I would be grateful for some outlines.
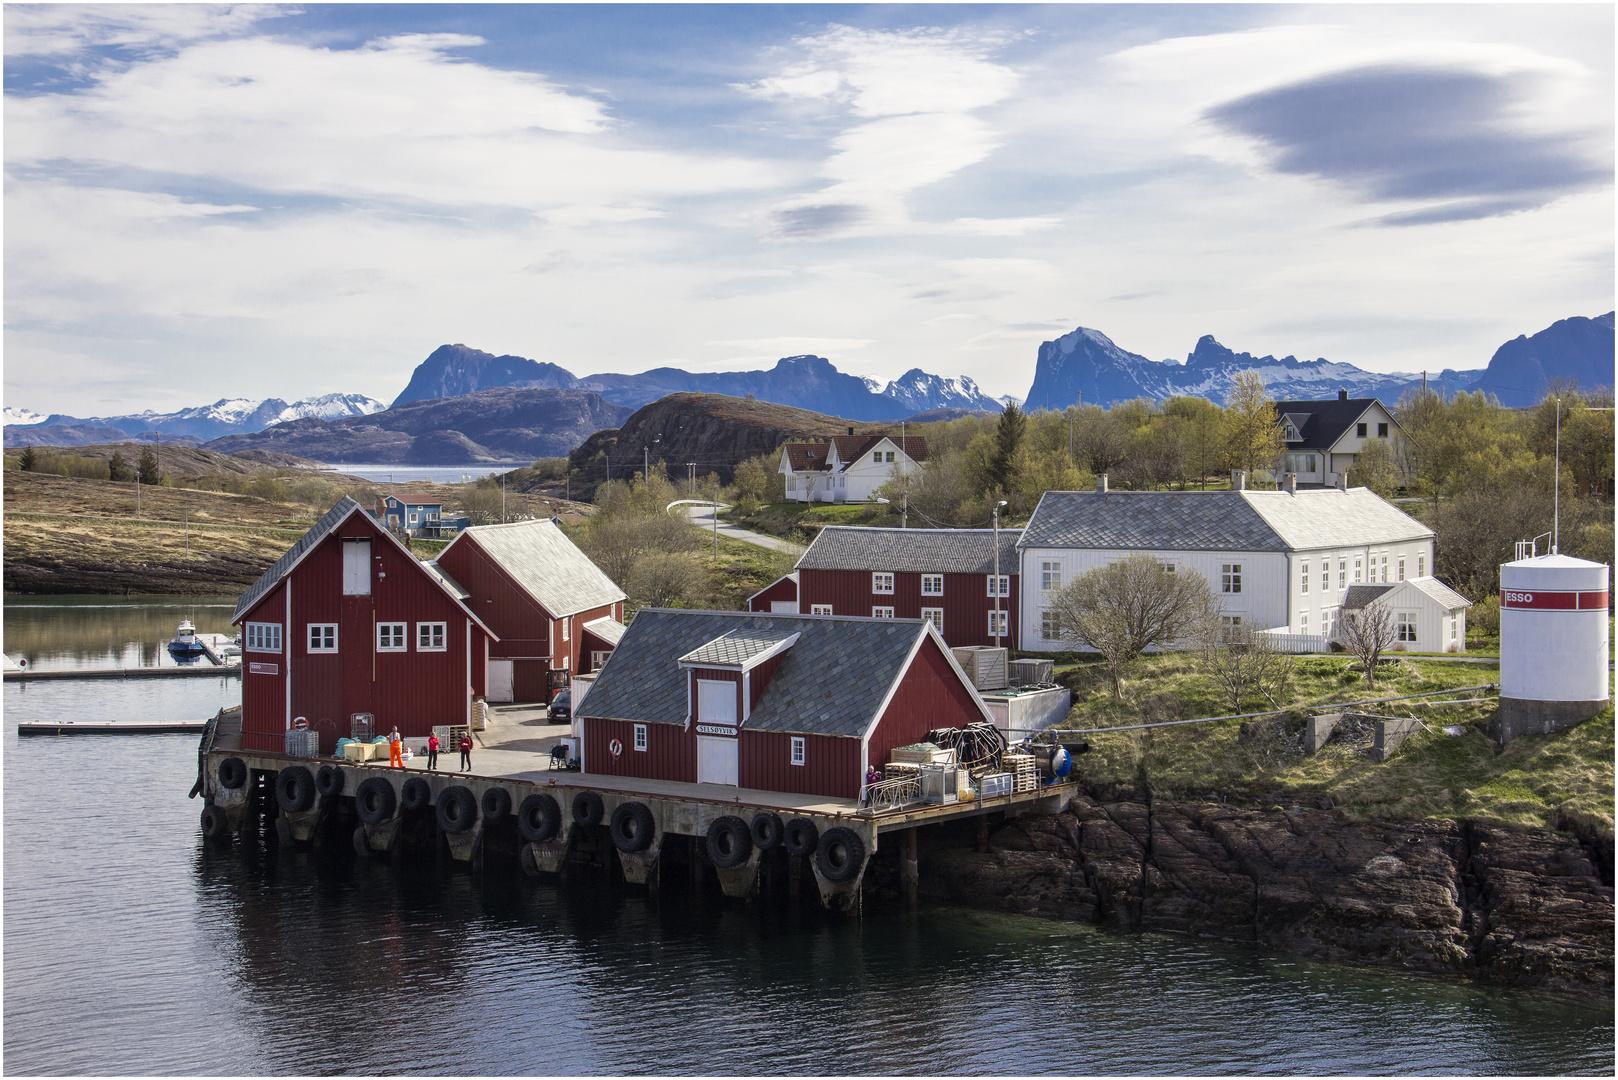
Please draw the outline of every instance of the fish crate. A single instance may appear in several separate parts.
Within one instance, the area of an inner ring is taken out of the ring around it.
[[[285,751],[288,756],[303,758],[315,758],[319,756],[319,732],[315,730],[302,730],[294,729],[286,732],[285,741]]]
[[[890,761],[894,763],[918,764],[955,764],[955,750],[943,748],[929,742],[922,742],[915,744],[894,748],[890,753]]]
[[[923,801],[932,804],[955,804],[958,800],[959,784],[956,765],[951,764],[929,764],[920,766],[919,776],[920,794]]]
[[[903,778],[914,779],[918,777],[921,765],[917,763],[907,762],[890,762],[884,766],[884,780],[890,780]]]
[[[1021,686],[1042,684],[1052,682],[1054,675],[1054,660],[1028,658],[1011,661],[1009,665],[1010,686]]]
[[[1003,647],[983,646],[964,646],[952,648],[951,653],[978,691],[1004,688],[1007,684],[1007,665],[1008,649]]]
[[[1003,772],[984,774],[979,780],[979,791],[981,799],[1012,794],[1014,774]]]
[[[1017,792],[1036,791],[1039,785],[1038,774],[1033,755],[1020,753],[1007,753],[1002,756],[1002,766],[1012,777],[1012,791]]]

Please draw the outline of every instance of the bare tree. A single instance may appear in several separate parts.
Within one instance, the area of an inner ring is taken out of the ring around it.
[[[691,553],[655,551],[641,555],[632,565],[625,590],[637,606],[658,607],[680,607],[697,604],[706,599],[709,590],[708,572],[702,561]]]
[[[1288,696],[1295,667],[1294,658],[1279,651],[1272,636],[1242,625],[1220,628],[1221,632],[1204,636],[1200,660],[1203,671],[1218,683],[1227,696],[1233,713],[1240,713],[1244,699],[1254,692],[1261,694],[1276,708],[1283,708],[1283,699]]]
[[[1395,642],[1395,628],[1392,610],[1379,602],[1372,602],[1358,608],[1344,609],[1337,623],[1336,637],[1350,653],[1359,658],[1364,668],[1367,688],[1375,689],[1375,669],[1382,653]]]
[[[1060,623],[1063,643],[1100,652],[1106,660],[1115,700],[1122,697],[1124,668],[1148,648],[1165,646],[1184,641],[1202,639],[1217,620],[1217,606],[1213,592],[1202,575],[1182,568],[1176,573],[1150,555],[1132,555],[1081,574],[1060,589],[1048,606]]]

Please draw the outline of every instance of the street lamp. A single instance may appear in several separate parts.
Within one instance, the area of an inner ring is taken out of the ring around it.
[[[1001,508],[1006,507],[1009,502],[1002,500],[995,504],[993,515],[994,525],[993,543],[994,547],[993,567],[994,565],[993,588],[995,597],[994,620],[994,629],[995,647],[1001,647],[1001,589],[999,534],[999,520]]]
[[[649,452],[651,447],[660,444],[660,435],[653,438],[651,443],[643,448],[643,482],[649,480]]]

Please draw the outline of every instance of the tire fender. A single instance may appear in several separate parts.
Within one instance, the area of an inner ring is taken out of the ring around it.
[[[638,802],[625,802],[615,808],[611,817],[610,830],[614,846],[621,852],[633,854],[648,849],[656,836],[656,825],[654,815],[645,804]]]
[[[574,796],[571,806],[573,819],[578,825],[588,828],[601,824],[604,814],[604,806],[600,796],[592,791],[581,791]]]
[[[815,853],[819,840],[819,831],[813,822],[805,818],[797,817],[787,822],[784,828],[783,841],[790,854],[798,856],[810,856]]]
[[[440,794],[437,804],[437,820],[440,827],[446,834],[457,834],[470,829],[477,819],[478,813],[477,801],[470,789],[462,785],[454,785],[447,788]]]
[[[218,780],[221,787],[232,790],[238,789],[244,786],[248,777],[248,770],[243,760],[239,757],[231,756],[223,759],[218,765],[217,774]]]
[[[561,809],[556,799],[547,793],[536,793],[526,796],[517,809],[518,828],[525,840],[531,843],[545,843],[556,837],[561,829]]]
[[[865,845],[857,833],[844,826],[834,826],[821,835],[815,854],[815,864],[821,876],[834,883],[843,883],[853,880],[863,868],[866,857]]]
[[[356,814],[362,823],[374,825],[393,818],[397,806],[397,795],[393,786],[386,778],[373,776],[362,781],[355,791],[355,804]]]
[[[751,837],[754,845],[762,851],[768,851],[782,842],[784,826],[779,816],[768,811],[755,814],[751,823]]]
[[[403,782],[400,793],[400,804],[407,810],[416,811],[424,809],[430,806],[432,802],[432,792],[430,784],[424,779],[420,777],[410,777]]]
[[[333,798],[341,795],[345,785],[344,771],[333,765],[322,765],[316,774],[316,789],[321,796],[327,798]]]
[[[509,790],[502,787],[494,787],[485,791],[481,800],[482,815],[487,824],[495,824],[501,822],[510,814],[512,807],[512,799]]]
[[[707,852],[711,862],[718,868],[725,869],[736,867],[746,862],[752,851],[752,837],[748,824],[739,817],[727,815],[718,818],[710,824],[706,836]]]
[[[229,835],[229,829],[228,820],[222,808],[210,803],[202,809],[200,822],[203,835],[208,840],[220,839]]]
[[[309,810],[314,803],[316,792],[314,776],[306,766],[297,765],[284,768],[277,774],[275,786],[278,805],[283,810],[289,812],[301,812]]]

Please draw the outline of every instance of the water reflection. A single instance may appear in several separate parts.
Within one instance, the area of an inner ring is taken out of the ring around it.
[[[29,666],[43,670],[87,667],[175,666],[176,662],[166,649],[182,618],[190,618],[200,633],[235,634],[230,622],[234,603],[228,599],[178,596],[117,597],[113,596],[7,597],[4,601],[3,652],[27,658]]]

